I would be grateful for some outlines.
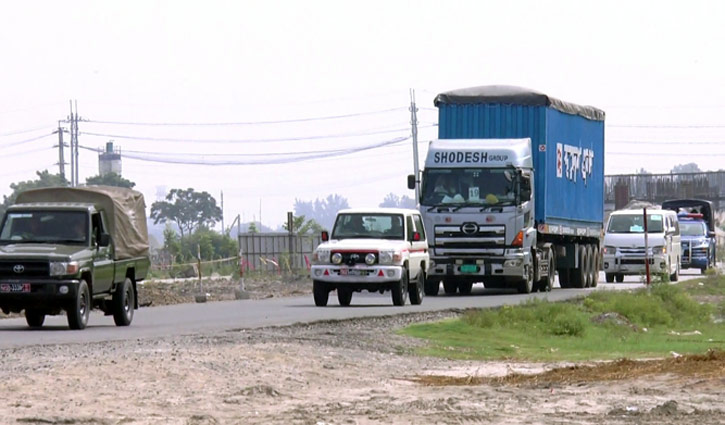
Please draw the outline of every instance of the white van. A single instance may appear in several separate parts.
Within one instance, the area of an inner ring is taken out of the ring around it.
[[[643,275],[645,271],[644,209],[632,209],[615,211],[611,213],[607,224],[602,255],[602,267],[605,273],[607,282],[622,282],[625,275]],[[681,254],[680,231],[677,216],[674,211],[657,209],[647,209],[647,230],[650,271],[651,274],[668,274],[671,281],[677,281],[679,277]]]

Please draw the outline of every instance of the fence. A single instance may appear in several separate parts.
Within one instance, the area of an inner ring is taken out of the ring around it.
[[[292,269],[304,269],[308,267],[314,250],[321,241],[321,235],[291,235],[287,233],[241,233],[238,237],[242,263],[246,270],[276,271]]]
[[[643,174],[613,175],[605,176],[605,202],[613,204],[615,209],[621,208],[631,200],[635,199],[659,204],[668,199],[689,198],[698,198],[713,201],[715,209],[722,209],[725,205],[725,171],[716,172],[653,174]]]

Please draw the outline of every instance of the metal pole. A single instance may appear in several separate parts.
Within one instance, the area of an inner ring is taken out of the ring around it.
[[[77,101],[74,101],[75,107],[75,161],[76,165],[75,170],[75,181],[77,187],[79,184],[79,159],[78,126],[78,120]]]
[[[645,256],[646,283],[648,287],[651,283],[650,268],[649,264],[648,241],[648,236],[647,213],[647,208],[645,207],[643,208],[644,216],[644,234]]]
[[[73,113],[73,106],[72,101],[69,101],[70,107],[69,124],[70,122],[70,175],[70,179],[71,187],[76,187],[75,176],[75,169],[76,165],[74,157],[74,152],[75,134],[74,127],[75,125]]]
[[[58,123],[59,145],[59,171],[61,178],[65,179],[64,154],[64,150],[63,131],[60,120]]]
[[[417,108],[415,104],[415,94],[413,89],[410,89],[411,104],[410,109],[411,114],[412,136],[413,146],[414,168],[414,172],[416,184],[415,188],[416,202],[417,204],[420,199],[420,195],[419,162],[418,149],[417,126]]]

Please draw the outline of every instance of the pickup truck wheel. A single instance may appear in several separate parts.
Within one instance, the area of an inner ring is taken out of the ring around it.
[[[113,295],[112,306],[114,321],[117,326],[126,326],[130,325],[134,315],[135,294],[132,282],[130,278],[126,278],[122,284],[117,287]]]
[[[70,328],[74,330],[83,330],[87,325],[91,307],[89,288],[85,280],[81,280],[78,287],[75,299],[70,304],[67,309],[67,319]]]
[[[420,305],[422,302],[424,294],[424,290],[425,280],[424,273],[421,269],[414,283],[409,286],[408,290],[409,294],[409,298],[412,305]]]
[[[45,314],[40,311],[32,309],[26,309],[25,312],[26,321],[29,327],[33,328],[37,328],[42,327],[45,318]]]
[[[429,277],[425,279],[425,295],[430,296],[434,296],[438,295],[440,284],[440,278],[431,278]]]
[[[444,289],[445,294],[450,295],[452,295],[456,293],[458,288],[457,282],[451,279],[444,279],[443,283]]]
[[[353,293],[352,289],[346,288],[338,287],[337,292],[338,301],[341,306],[345,306],[345,307],[350,305]]]
[[[403,272],[399,281],[394,283],[392,287],[392,301],[395,306],[402,306],[405,304],[408,293],[407,291],[409,278],[407,269],[403,269]]]
[[[328,302],[329,294],[329,289],[325,283],[320,281],[313,281],[313,296],[315,305],[319,307],[326,306]]]

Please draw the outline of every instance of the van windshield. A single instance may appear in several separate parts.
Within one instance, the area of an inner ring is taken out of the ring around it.
[[[644,233],[644,222],[643,215],[639,214],[628,214],[624,215],[611,215],[607,231],[609,233]],[[661,233],[664,231],[663,218],[662,214],[648,214],[647,219],[647,227],[648,233]]]

